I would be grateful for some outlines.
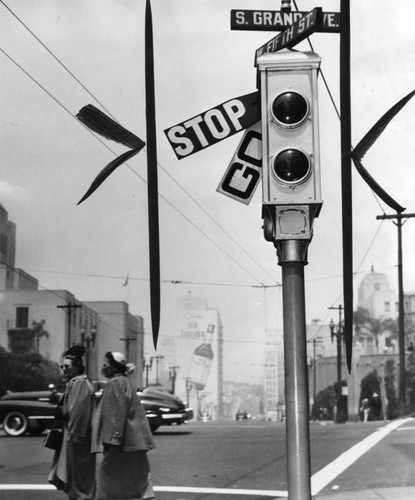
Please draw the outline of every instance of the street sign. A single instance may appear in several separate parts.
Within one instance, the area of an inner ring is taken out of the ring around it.
[[[164,131],[178,159],[184,158],[216,143],[233,135],[242,130],[246,129],[256,123],[260,118],[260,101],[259,92],[256,91],[249,94],[234,98],[179,124],[172,126]]]
[[[283,31],[291,25],[299,20],[309,12],[307,12],[256,10],[234,10],[231,10],[230,25],[231,23],[231,30],[256,31]],[[323,12],[321,25],[315,29],[316,32],[339,33],[341,28],[340,19],[340,12]]]
[[[250,202],[262,176],[262,150],[261,127],[261,122],[259,121],[254,125],[246,130],[218,187],[217,192],[221,193],[235,200],[248,205]]]
[[[309,12],[294,23],[284,31],[280,33],[265,44],[256,50],[255,64],[256,66],[258,57],[266,53],[275,52],[284,48],[291,48],[309,36],[321,26],[322,8],[318,7]]]

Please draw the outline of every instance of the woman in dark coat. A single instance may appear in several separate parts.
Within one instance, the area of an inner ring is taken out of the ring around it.
[[[150,468],[146,452],[155,447],[151,432],[144,409],[132,384],[127,374],[128,368],[124,354],[116,352],[108,352],[105,357],[101,372],[108,380],[103,390],[102,397],[97,406],[93,419],[92,452],[98,452],[103,451],[103,458],[98,472],[97,495],[97,500],[146,499],[155,499],[150,477]]]
[[[59,413],[58,417],[64,421],[64,435],[61,449],[55,452],[51,471],[48,478],[49,482],[67,494],[70,500],[93,500],[95,491],[95,473],[96,455],[91,452],[91,422],[94,405],[94,389],[84,372],[85,370],[82,358],[85,352],[85,348],[81,346],[73,346],[63,354],[62,368],[67,382],[66,388],[58,406]]]

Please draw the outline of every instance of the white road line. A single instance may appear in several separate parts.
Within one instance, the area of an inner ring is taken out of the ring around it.
[[[221,488],[209,488],[187,487],[154,487],[154,490],[160,492],[188,493],[199,493],[210,494],[223,495],[227,494],[238,495],[261,496],[271,498],[288,498],[288,491],[268,490],[251,490],[243,489]]]
[[[224,495],[228,494],[239,495],[261,496],[271,498],[288,498],[288,491],[270,490],[255,490],[223,488],[212,488],[190,487],[160,486],[154,486],[153,489],[157,492],[184,493],[205,494],[211,494]],[[0,490],[56,490],[55,486],[42,484],[0,484]]]
[[[317,494],[339,475],[354,463],[359,458],[368,451],[391,432],[408,422],[414,420],[411,418],[394,421],[373,433],[366,438],[349,449],[328,465],[312,476],[311,481],[312,496]],[[156,492],[205,494],[253,496],[273,498],[288,498],[288,492],[283,490],[257,490],[222,488],[179,487],[171,486],[153,486]],[[54,486],[46,484],[0,484],[0,490],[57,490]]]
[[[349,449],[328,465],[312,476],[311,483],[312,495],[316,495],[333,480],[376,444],[394,430],[413,419],[409,418],[391,422],[391,423],[384,427],[379,429],[375,432]]]

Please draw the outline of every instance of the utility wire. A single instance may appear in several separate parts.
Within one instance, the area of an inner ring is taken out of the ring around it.
[[[39,284],[38,280],[34,278],[27,274],[24,278],[34,284],[37,288],[33,291],[39,291],[38,288],[48,293],[53,296],[57,297],[63,301],[68,299],[55,291],[47,288]],[[94,311],[97,315],[99,323],[107,327],[115,332],[120,334],[124,334],[125,332],[118,329],[102,320],[100,313]],[[9,270],[18,274],[20,270],[4,262],[1,263]],[[77,300],[82,304],[84,302]]]
[[[68,68],[46,45],[5,3],[3,0],[0,0],[0,2],[15,18],[42,46],[69,75],[100,105],[113,119],[117,121],[115,117],[111,113],[104,105]],[[270,278],[275,281],[274,277],[262,266],[253,258],[251,254],[244,249],[213,217],[208,213],[172,175],[158,162],[159,167],[196,205],[231,241],[253,262]],[[135,171],[126,163],[126,164],[135,174]],[[143,149],[148,153],[147,152],[146,148]],[[144,180],[140,175],[139,177]]]
[[[23,25],[28,32],[40,43],[43,47],[55,60],[60,66],[64,68],[81,87],[102,107],[114,120],[116,120],[110,112],[106,108],[89,90],[69,69],[39,38],[15,13],[9,8],[3,0],[0,0],[0,2],[15,18],[19,23]]]
[[[183,217],[190,224],[224,254],[236,265],[250,276],[254,281],[258,282],[261,286],[266,286],[260,281],[254,275],[239,262],[236,260],[212,238],[203,231],[188,217],[163,195],[160,192],[159,195],[166,203]],[[37,85],[63,109],[78,123],[80,123],[74,115],[56,98],[42,85],[8,54],[0,47],[0,51]],[[82,124],[85,129],[103,145],[116,156],[118,155],[96,135]],[[130,166],[127,165],[130,170],[145,183],[148,182]]]

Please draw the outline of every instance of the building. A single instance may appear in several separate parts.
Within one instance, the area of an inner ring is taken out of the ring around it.
[[[149,385],[161,385],[169,388],[182,399],[194,408],[196,416],[201,417],[203,413],[213,419],[217,419],[223,417],[223,325],[218,309],[209,307],[207,300],[202,297],[193,297],[189,291],[187,296],[178,300],[176,306],[176,315],[169,327],[169,332],[160,332],[156,354],[151,352],[152,344],[150,337],[146,338],[146,350],[145,359],[146,379]]]
[[[283,332],[275,329],[266,329],[266,336],[265,360],[264,381],[264,419],[281,421],[285,413],[284,367]]]
[[[395,291],[391,290],[387,276],[381,273],[375,272],[372,265],[371,272],[366,275],[361,282],[358,289],[358,297],[357,306],[368,310],[370,315],[374,318],[386,319],[387,318],[395,318],[398,316],[399,306],[398,296]]]
[[[130,313],[128,303],[119,301],[87,301],[83,304],[98,314],[99,340],[96,347],[95,354],[98,360],[98,363],[102,363],[105,353],[109,351],[116,351],[124,353],[128,361],[135,364],[136,383],[138,387],[143,387],[144,355],[144,319],[140,316],[135,316]]]
[[[8,212],[0,204],[0,346],[14,353],[28,353],[35,352],[53,361],[59,362],[63,352],[76,343],[84,346],[86,350],[85,363],[87,372],[92,381],[101,378],[99,369],[105,352],[112,350],[123,352],[137,367],[135,372],[137,385],[143,386],[143,317],[131,315],[127,303],[114,301],[104,302],[82,302],[67,290],[38,290],[38,280],[22,270],[15,267],[16,227],[8,218]]]

